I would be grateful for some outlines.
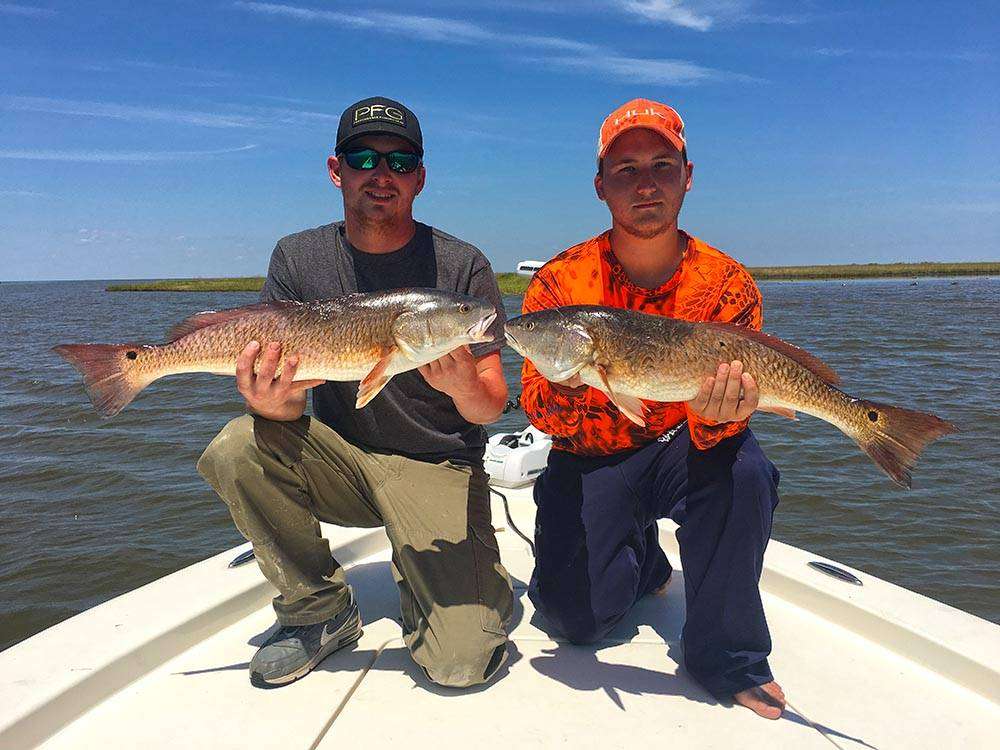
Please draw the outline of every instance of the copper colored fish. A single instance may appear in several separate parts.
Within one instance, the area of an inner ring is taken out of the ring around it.
[[[957,429],[954,425],[933,415],[852,397],[835,387],[840,382],[838,376],[818,358],[773,336],[730,324],[707,322],[690,322],[624,309],[595,306],[567,306],[527,314],[510,320],[506,326],[507,342],[551,381],[559,382],[578,374],[585,383],[604,392],[627,419],[644,426],[644,400],[663,402],[681,402],[693,399],[706,378],[716,374],[719,363],[740,360],[759,387],[759,409],[793,417],[799,410],[831,423],[853,439],[898,485],[911,487],[911,471],[921,451],[930,442]]]
[[[52,349],[70,362],[83,376],[88,393],[96,409],[107,418],[116,414],[144,388],[161,377],[174,374],[201,372],[235,376],[237,358],[250,341],[283,343],[282,355],[275,376],[280,375],[287,354],[299,356],[296,380],[360,381],[356,408],[364,406],[397,374],[416,368],[466,344],[493,341],[487,329],[498,314],[490,304],[472,297],[433,289],[404,289],[372,294],[353,294],[324,301],[263,303],[226,310],[201,312],[180,323],[169,333],[169,343],[159,345],[137,344],[63,344]]]

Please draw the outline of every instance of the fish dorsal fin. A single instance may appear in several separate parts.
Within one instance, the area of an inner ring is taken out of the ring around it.
[[[277,301],[275,302],[259,303],[241,307],[217,311],[210,310],[197,313],[184,320],[173,327],[168,334],[168,341],[173,342],[198,330],[233,320],[251,313],[300,307],[301,303],[290,301]]]
[[[831,385],[837,385],[841,382],[839,376],[827,365],[817,357],[802,349],[781,339],[759,331],[730,323],[716,322],[705,322],[703,325],[747,338],[770,348],[786,356],[818,376],[822,380]]]

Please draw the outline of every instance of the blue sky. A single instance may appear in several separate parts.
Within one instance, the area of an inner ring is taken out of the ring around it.
[[[351,102],[377,93],[399,99],[416,111],[424,127],[429,184],[416,203],[415,216],[480,246],[499,270],[510,270],[520,258],[543,259],[606,228],[610,218],[592,189],[596,132],[604,115],[631,97],[644,96],[671,103],[685,118],[696,180],[681,217],[683,227],[750,265],[1000,258],[1000,11],[992,2],[778,2],[771,0],[654,0],[346,2],[44,2],[0,3],[0,279],[134,278],[262,274],[277,238],[343,217],[341,199],[324,172],[339,114]]]

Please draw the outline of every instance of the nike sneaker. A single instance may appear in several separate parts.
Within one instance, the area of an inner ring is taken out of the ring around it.
[[[331,619],[316,624],[293,626],[282,626],[265,641],[250,661],[250,681],[255,686],[263,688],[279,687],[290,683],[304,676],[319,664],[328,655],[358,640],[363,633],[360,614],[352,592],[349,587],[349,605]]]

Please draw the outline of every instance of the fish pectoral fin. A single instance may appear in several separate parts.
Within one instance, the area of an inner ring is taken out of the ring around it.
[[[360,383],[356,400],[356,408],[360,409],[368,403],[381,391],[391,378],[385,374],[391,361],[398,351],[397,347],[393,346],[386,350],[378,361]]]
[[[413,362],[420,362],[420,353],[404,339],[396,335],[394,338],[396,345],[395,349],[399,351],[405,358]]]
[[[600,365],[595,365],[595,369],[599,376],[603,385],[601,389],[624,416],[634,423],[641,427],[645,427],[646,423],[644,418],[645,406],[641,399],[633,396],[617,393],[611,388],[605,368]]]
[[[371,381],[363,382],[358,391],[356,402],[356,409],[360,409],[369,403],[382,389],[389,382],[390,378],[384,376]]]
[[[622,414],[640,427],[645,427],[646,423],[644,418],[645,406],[640,398],[621,394],[611,394],[612,401]]]
[[[777,406],[768,406],[766,407],[758,407],[757,411],[763,411],[779,415],[787,418],[793,421],[799,421],[795,410],[789,408]]]

